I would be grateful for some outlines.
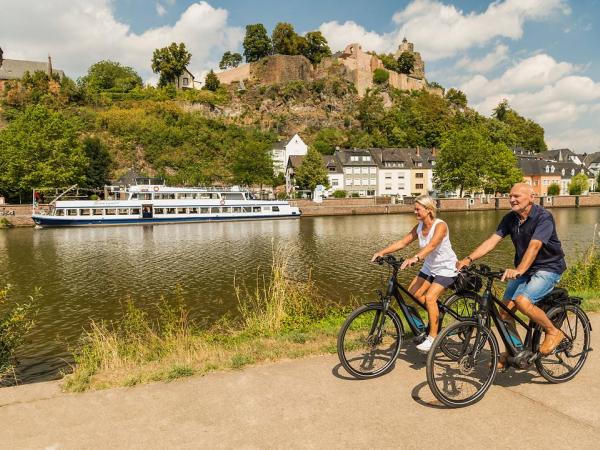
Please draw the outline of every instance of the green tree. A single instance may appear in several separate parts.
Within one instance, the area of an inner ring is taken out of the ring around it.
[[[190,61],[192,55],[187,50],[184,43],[178,43],[173,42],[169,46],[154,50],[152,61],[152,69],[154,73],[160,74],[158,86],[163,87],[175,82],[183,73]]]
[[[275,27],[272,33],[272,37],[271,39],[273,47],[273,53],[285,55],[297,55],[301,53],[301,47],[305,45],[295,31],[292,25],[284,22],[280,22]]]
[[[456,108],[463,109],[467,107],[467,98],[465,94],[460,90],[455,89],[451,88],[446,92],[445,98],[451,106]]]
[[[309,147],[307,154],[303,159],[302,162],[295,175],[295,182],[301,189],[314,190],[316,186],[320,184],[327,187],[328,185],[328,177],[327,171],[320,153],[312,147]]]
[[[142,87],[142,78],[131,67],[123,66],[117,62],[105,60],[93,64],[88,70],[86,75],[78,80],[79,85],[86,90],[94,92],[104,91],[123,92],[128,92],[137,87]]]
[[[568,185],[569,195],[581,195],[589,189],[589,181],[587,177],[584,173],[579,173],[572,177],[571,181]]]
[[[556,196],[560,194],[560,187],[557,183],[553,183],[549,185],[547,191],[547,195],[552,196]]]
[[[504,99],[495,107],[491,116],[501,121],[504,121],[506,114],[509,110],[510,108],[507,99]]]
[[[244,54],[247,62],[255,62],[262,58],[272,54],[272,44],[270,39],[263,24],[259,24],[246,25],[246,34],[243,42]]]
[[[220,85],[220,81],[216,74],[215,74],[213,70],[210,70],[206,76],[203,88],[214,92],[218,89]]]
[[[313,142],[313,146],[319,153],[328,155],[333,154],[336,146],[342,146],[345,141],[345,137],[344,133],[337,128],[321,128],[316,134]]]
[[[238,53],[233,53],[227,50],[223,55],[221,60],[219,64],[219,68],[223,70],[230,68],[234,68],[239,66],[242,61],[242,56]]]
[[[404,50],[398,58],[397,62],[398,72],[409,75],[413,71],[415,62],[415,57],[413,53]]]
[[[305,45],[302,54],[310,60],[313,64],[317,64],[321,62],[323,58],[331,56],[331,51],[325,38],[320,31],[307,32],[304,38]]]
[[[371,132],[376,129],[383,118],[385,114],[382,97],[376,91],[368,91],[362,99],[358,102],[357,113],[357,118],[360,122],[362,129]]]
[[[459,189],[461,198],[465,191],[477,190],[483,188],[483,184],[486,177],[486,166],[491,154],[493,144],[485,139],[483,135],[475,128],[465,128],[449,132],[445,137],[436,161],[434,173],[434,181],[436,188],[442,191],[451,191]]]
[[[484,190],[488,193],[507,193],[515,183],[523,182],[523,175],[517,164],[517,159],[513,152],[503,143],[493,143],[486,139],[486,153],[490,153],[485,163],[485,174],[483,186]]]
[[[398,61],[393,54],[389,53],[387,54],[375,54],[382,62],[385,68],[389,70],[392,70],[396,72],[399,72],[398,63]]]
[[[389,73],[386,69],[377,68],[373,73],[373,82],[377,84],[384,84],[388,82],[389,78]]]
[[[524,118],[511,108],[506,98],[493,110],[493,117],[508,125],[515,138],[515,145],[536,152],[547,151],[547,146],[544,139],[544,130],[540,125],[529,119]]]
[[[112,160],[107,148],[98,137],[88,137],[83,140],[83,150],[89,162],[89,164],[85,171],[85,178],[84,187],[100,188],[109,183],[109,177]]]
[[[37,105],[28,108],[17,116],[0,134],[0,191],[9,194],[29,193],[35,187],[61,187],[85,181],[85,172],[89,164],[78,137],[80,126],[77,120],[66,116],[58,112],[54,112],[41,105]]]
[[[273,181],[273,163],[270,151],[270,146],[264,143],[254,142],[250,142],[242,146],[237,154],[233,167],[234,182],[244,185],[261,184],[271,184]]]

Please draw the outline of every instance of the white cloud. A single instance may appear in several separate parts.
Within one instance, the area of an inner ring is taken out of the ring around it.
[[[139,34],[133,32],[128,25],[117,20],[114,15],[112,0],[89,0],[85,1],[55,0],[51,2],[40,2],[36,0],[3,1],[0,19],[0,36],[5,58],[45,61],[47,54],[52,54],[54,66],[63,70],[73,78],[83,75],[91,64],[104,59],[110,59],[135,68],[145,80],[156,79],[150,68],[153,49],[168,45],[172,42],[184,42],[193,56],[189,68],[195,75],[216,65],[223,51],[238,48],[243,38],[243,29],[227,25],[228,14],[226,10],[214,7],[203,1],[192,4],[185,10],[175,24],[151,29]]]
[[[600,108],[600,83],[588,77],[577,75],[578,68],[569,63],[559,62],[545,54],[539,54],[523,60],[508,69],[496,79],[489,79],[480,74],[474,76],[460,87],[467,95],[472,105],[482,114],[489,115],[501,100],[506,98],[514,109],[521,114],[538,122],[545,128],[547,140],[551,147],[559,146],[568,147],[578,151],[591,151],[600,140],[600,121],[597,112]]]
[[[167,13],[167,11],[166,9],[161,3],[157,2],[156,5],[155,4],[157,14],[162,17],[163,16]]]
[[[487,73],[501,63],[508,59],[508,46],[499,43],[496,48],[481,59],[472,59],[468,57],[461,58],[457,64],[458,68],[471,72],[476,72]]]
[[[397,29],[389,33],[380,34],[367,30],[357,23],[350,21],[341,24],[336,21],[324,23],[319,29],[332,45],[332,49],[339,50],[352,41],[359,42],[365,50],[374,50],[380,52],[394,51],[404,36],[414,43],[426,60],[431,61],[453,56],[462,51],[487,44],[493,39],[502,38],[519,39],[523,33],[523,25],[528,21],[544,21],[561,14],[569,14],[570,10],[564,0],[513,0],[497,1],[490,4],[486,10],[480,13],[465,13],[454,6],[444,4],[437,0],[414,0],[405,9],[394,14],[393,19]]]

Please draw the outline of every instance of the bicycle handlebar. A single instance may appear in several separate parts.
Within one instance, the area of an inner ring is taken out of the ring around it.
[[[395,268],[399,268],[404,260],[402,259],[398,259],[392,255],[390,254],[391,255],[386,255],[382,257],[378,257],[374,262],[382,266],[385,262],[386,263]]]
[[[504,274],[504,270],[497,271],[493,271],[489,266],[482,264],[478,267],[474,265],[463,268],[462,270],[476,274],[486,278],[492,278],[501,279]]]

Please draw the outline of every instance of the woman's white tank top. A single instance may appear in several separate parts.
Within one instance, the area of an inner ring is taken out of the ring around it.
[[[441,243],[430,253],[426,256],[421,271],[428,275],[452,277],[457,275],[456,267],[457,257],[452,248],[449,237],[449,227]],[[421,221],[417,227],[417,231],[420,249],[424,247],[432,240],[436,226],[440,223],[445,223],[439,219],[435,219],[427,235],[423,238],[422,233],[423,224]]]

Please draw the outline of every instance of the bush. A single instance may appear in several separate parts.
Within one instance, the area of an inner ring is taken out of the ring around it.
[[[14,355],[16,350],[22,343],[26,334],[30,331],[34,324],[33,320],[34,310],[34,297],[30,296],[27,302],[21,304],[13,303],[10,294],[10,284],[0,291],[0,307],[4,313],[0,317],[0,380],[4,379],[7,375],[14,371]]]
[[[353,192],[351,195],[352,198],[357,198],[359,197],[359,193],[357,192]]]
[[[547,195],[551,196],[555,196],[560,194],[560,187],[558,184],[554,183],[550,184],[547,191]]]
[[[589,184],[586,174],[580,173],[572,177],[571,181],[568,186],[570,196],[571,195],[581,195],[585,191],[589,190]]]
[[[388,71],[384,69],[379,68],[374,70],[373,77],[373,82],[377,84],[382,84],[387,83],[387,82],[389,78],[389,73]]]
[[[334,191],[333,194],[332,194],[334,198],[346,198],[347,194],[347,192],[343,190],[338,190]]]
[[[596,291],[600,290],[600,252],[597,247],[593,243],[579,260],[571,264],[562,276],[561,285],[569,290],[578,291],[592,290]],[[594,233],[598,232],[595,228]]]

